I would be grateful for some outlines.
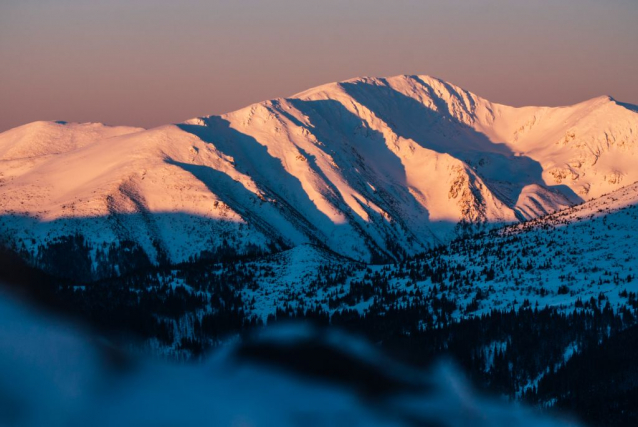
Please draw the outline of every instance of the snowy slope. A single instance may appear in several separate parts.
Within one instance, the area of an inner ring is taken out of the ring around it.
[[[449,285],[463,282],[473,272],[477,273],[470,289],[458,287],[449,292],[459,303],[459,315],[479,314],[494,309],[518,308],[528,300],[531,305],[540,307],[553,306],[571,310],[595,300],[602,306],[608,303],[616,310],[627,304],[627,293],[638,292],[638,256],[634,243],[638,237],[638,182],[577,206],[518,225],[510,226],[472,239],[454,242],[440,258],[450,270],[463,266],[464,272],[458,279],[449,278],[443,282]],[[475,312],[466,312],[467,305],[476,297],[477,287],[482,290]],[[486,267],[494,271],[492,280],[482,273]],[[425,281],[423,285],[431,286],[431,281]]]
[[[252,302],[250,309],[263,318],[284,306],[297,307],[319,306],[331,312],[352,308],[364,314],[375,301],[349,298],[353,282],[369,287],[377,295],[379,282],[388,282],[387,292],[395,293],[392,304],[407,305],[433,298],[445,298],[455,303],[453,317],[459,319],[499,310],[517,309],[528,303],[532,307],[556,307],[569,312],[577,308],[590,307],[592,303],[601,308],[608,303],[615,310],[623,308],[630,294],[638,292],[638,254],[634,246],[638,236],[638,182],[590,201],[534,220],[461,239],[406,262],[379,266],[368,266],[325,259],[315,254],[307,255],[316,265],[308,270],[310,278],[291,280],[284,278],[275,264],[269,271],[277,274],[262,274],[263,268],[253,274],[261,286],[243,291],[244,300]],[[343,303],[329,305],[329,297]],[[340,279],[327,286],[328,281],[342,275]],[[421,298],[413,294],[417,289],[421,291]]]
[[[90,144],[99,140],[142,131],[142,128],[118,126],[109,126],[99,123],[83,123],[49,122],[35,122],[12,129],[0,134],[0,160],[4,161],[11,160],[17,160],[64,153]]]
[[[71,133],[46,139],[43,131],[15,129],[0,135],[0,154],[14,160],[2,160],[3,169],[11,170],[9,179],[3,179],[0,195],[1,230],[12,241],[32,252],[60,237],[80,233],[94,246],[117,244],[125,240],[137,243],[155,263],[162,254],[175,263],[203,253],[231,249],[239,253],[279,250],[309,243],[326,247],[348,257],[365,261],[397,259],[453,239],[460,223],[510,223],[536,217],[613,190],[638,179],[638,170],[633,167],[638,151],[638,113],[605,96],[567,108],[536,107],[514,108],[489,102],[458,87],[428,76],[400,76],[386,79],[362,78],[325,85],[288,98],[263,102],[226,115],[204,117],[145,131],[119,130],[102,139],[80,138]],[[29,166],[19,167],[14,152],[27,155],[47,154],[42,161],[23,160]],[[45,129],[56,128],[56,124],[44,124]],[[75,129],[88,134],[94,130]],[[90,144],[75,142],[90,139]]]

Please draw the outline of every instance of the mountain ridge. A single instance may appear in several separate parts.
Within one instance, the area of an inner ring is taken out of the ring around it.
[[[512,107],[493,103],[442,80],[424,76],[399,76],[387,78],[358,78],[320,86],[289,97],[266,101],[220,116],[206,116],[147,130],[135,128],[114,128],[97,135],[87,132],[74,139],[82,141],[26,158],[0,158],[3,173],[0,177],[1,221],[4,237],[34,254],[37,246],[67,235],[83,234],[92,245],[108,245],[127,240],[135,241],[157,263],[159,246],[172,263],[231,247],[239,253],[279,250],[308,243],[321,245],[351,258],[367,261],[403,258],[452,239],[464,229],[529,220],[601,195],[638,179],[632,163],[638,153],[638,113],[608,97],[600,97],[569,107]],[[7,132],[0,134],[0,148],[12,145]],[[39,219],[25,232],[25,217]],[[52,221],[65,220],[64,227],[50,226]],[[180,213],[174,220],[159,220],[174,213]]]

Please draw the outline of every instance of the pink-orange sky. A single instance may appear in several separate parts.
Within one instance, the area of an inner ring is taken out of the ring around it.
[[[4,0],[0,4],[0,131],[35,120],[93,121],[149,127],[202,115],[228,112],[254,102],[289,95],[320,84],[365,75],[429,74],[449,81],[494,101],[514,105],[567,105],[604,94],[629,103],[638,103],[638,0],[444,0],[438,1],[416,0],[225,0]]]

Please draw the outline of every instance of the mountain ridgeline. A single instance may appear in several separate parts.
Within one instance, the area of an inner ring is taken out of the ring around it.
[[[265,101],[225,115],[204,117],[148,130],[86,123],[36,122],[0,134],[0,238],[33,264],[57,275],[80,279],[106,278],[157,265],[182,263],[200,259],[220,260],[266,254],[310,244],[365,263],[401,261],[459,237],[488,227],[533,219],[603,195],[638,180],[638,116],[637,109],[604,96],[569,107],[513,107],[492,103],[454,85],[426,76],[401,76],[389,78],[361,78],[321,86],[288,98]]]

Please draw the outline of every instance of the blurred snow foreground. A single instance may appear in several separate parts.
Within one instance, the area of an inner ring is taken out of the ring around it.
[[[414,426],[489,426],[493,425],[542,426],[573,424],[567,421],[542,418],[528,409],[505,402],[478,396],[470,390],[453,368],[443,364],[428,373],[404,366],[387,358],[367,342],[334,330],[321,329],[299,324],[266,329],[253,339],[228,345],[202,362],[173,364],[124,355],[75,327],[32,311],[4,296],[0,296],[0,426],[286,426]]]

